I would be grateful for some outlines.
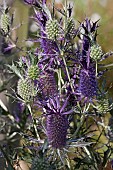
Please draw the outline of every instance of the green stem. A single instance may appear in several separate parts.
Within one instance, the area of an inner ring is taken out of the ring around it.
[[[61,68],[59,68],[57,75],[58,73],[58,88],[60,95],[61,93]]]
[[[34,129],[38,140],[40,140],[40,137],[38,133],[37,128],[35,124],[34,118],[33,117],[33,113],[32,113],[30,105],[27,105],[28,108],[32,118],[33,124]]]
[[[81,116],[81,120],[78,127],[77,128],[73,136],[75,136],[79,133],[78,132],[83,124],[85,119],[85,115],[84,114]]]
[[[72,91],[74,94],[74,90],[71,80],[68,69],[66,62],[66,61],[63,55],[62,56],[65,67],[68,78]]]
[[[96,78],[98,74],[98,64],[96,60]]]

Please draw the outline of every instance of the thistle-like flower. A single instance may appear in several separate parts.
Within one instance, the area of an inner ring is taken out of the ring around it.
[[[51,98],[48,100],[46,106],[44,108],[46,111],[46,128],[48,140],[49,144],[54,148],[59,149],[64,148],[66,144],[66,140],[68,125],[68,121],[67,114],[73,113],[72,112],[72,110],[68,111],[66,111],[66,107],[68,102],[68,100],[67,98],[61,107],[61,102],[59,97],[57,96],[58,97]]]
[[[57,20],[53,19],[55,20],[48,20],[46,23],[46,29],[47,37],[50,39],[54,40],[58,37],[59,33],[59,26]]]
[[[97,82],[95,74],[95,67],[93,66],[91,66],[87,69],[82,69],[80,73],[80,77],[79,88],[80,93],[85,97],[91,98],[97,95]]]
[[[66,37],[71,38],[71,39],[74,38],[75,34],[76,36],[75,24],[72,18],[68,18],[67,20],[66,27]]]
[[[47,69],[46,70],[50,68],[54,68],[56,63],[57,66],[59,61],[60,63],[60,58],[58,57],[59,51],[58,47],[55,41],[45,38],[41,38],[43,39],[40,39],[41,47],[43,51],[42,57],[39,61],[39,63],[43,65],[43,69]]]
[[[53,73],[49,72],[51,73],[45,72],[44,73],[40,75],[39,82],[39,88],[43,97],[43,98],[47,98],[53,96],[55,96],[57,93],[58,92],[57,87],[56,81]]]
[[[32,95],[32,86],[30,82],[26,79],[20,79],[18,82],[17,88],[17,92],[20,97],[26,102],[29,102]]]
[[[37,65],[31,65],[28,69],[28,78],[30,78],[31,80],[35,80],[39,77],[38,76],[39,71]]]
[[[95,61],[100,60],[102,57],[103,53],[101,48],[102,47],[97,44],[93,44],[90,49],[90,55],[91,59],[93,59]]]
[[[7,8],[4,12],[3,10],[3,14],[1,15],[0,24],[1,29],[3,32],[3,34],[7,35],[9,31],[11,23],[11,19],[8,13],[7,12]]]

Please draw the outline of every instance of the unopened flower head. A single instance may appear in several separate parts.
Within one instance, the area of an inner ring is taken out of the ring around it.
[[[90,55],[91,59],[93,59],[95,61],[100,60],[102,57],[103,52],[102,51],[101,46],[100,46],[97,44],[93,44],[90,49]]]
[[[53,19],[55,20],[48,20],[46,23],[46,29],[47,37],[50,39],[54,40],[58,37],[59,33],[59,26],[57,20]]]
[[[38,72],[39,74],[38,66],[36,65],[31,65],[28,69],[28,78],[32,79],[30,80],[34,80],[38,79]]]
[[[75,34],[76,36],[75,24],[73,19],[72,18],[68,18],[66,24],[66,36],[71,39],[74,38]]]
[[[4,11],[2,15],[1,16],[0,22],[1,24],[0,25],[1,29],[5,35],[8,34],[10,27],[11,23],[11,19],[9,15],[9,14]]]
[[[26,102],[29,102],[32,94],[32,87],[30,82],[26,79],[21,79],[18,81],[17,90],[18,95],[20,95],[22,99]]]

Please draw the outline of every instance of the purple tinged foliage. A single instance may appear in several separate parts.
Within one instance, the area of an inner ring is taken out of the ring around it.
[[[56,96],[58,97],[50,98],[48,101],[45,107],[46,113],[46,128],[48,140],[49,144],[52,145],[53,148],[61,149],[61,148],[65,147],[66,143],[66,138],[68,126],[68,123],[67,114],[69,114],[73,112],[72,110],[68,111],[65,111],[67,106],[68,101],[68,97],[65,101],[61,107],[61,104],[60,97]]]
[[[85,31],[85,35],[87,35],[95,32],[98,28],[99,27],[98,22],[100,20],[95,21],[97,22],[92,22],[90,19],[86,18],[85,21],[84,20],[81,24],[81,26]]]
[[[91,20],[87,18],[86,17],[85,21],[82,22],[80,28],[83,28],[85,32],[83,35],[83,37],[82,42],[83,40],[82,47],[82,55],[85,57],[87,54],[88,48],[89,50],[90,44],[91,42],[96,41],[96,39],[97,33],[96,33],[98,26],[99,28],[98,21],[94,22],[95,23],[91,22]]]
[[[59,50],[57,45],[56,42],[46,38],[44,39],[45,38],[41,39],[41,46],[44,53],[45,54],[50,58],[50,57],[54,57],[58,54]]]
[[[48,19],[48,18],[47,14],[43,11],[39,11],[35,10],[35,17],[34,15],[35,20],[38,24],[41,30],[41,31],[45,30],[46,23]]]
[[[44,68],[47,70],[54,67],[56,61],[57,62],[59,61],[60,63],[60,59],[58,58],[59,50],[57,45],[56,42],[46,38],[42,38],[41,40],[40,38],[41,47],[43,51],[42,56],[42,57],[39,62],[39,64],[42,64],[43,65],[43,69]]]

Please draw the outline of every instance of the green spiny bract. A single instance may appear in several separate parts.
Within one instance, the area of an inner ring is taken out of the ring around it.
[[[96,106],[97,112],[97,113],[101,114],[105,114],[106,113],[109,111],[109,103],[108,99],[103,99],[99,101]]]
[[[32,86],[30,82],[26,79],[21,79],[18,81],[17,90],[18,96],[19,94],[21,98],[22,96],[22,98],[25,102],[29,102],[32,94]]]
[[[66,24],[66,35],[70,37],[71,38],[73,38],[75,35],[75,24],[72,18],[68,18]]]
[[[9,32],[9,29],[11,22],[10,16],[6,13],[4,11],[3,14],[1,16],[1,20],[0,21],[1,25],[1,29],[5,35],[6,34]]]
[[[36,80],[38,76],[38,69],[37,65],[31,65],[28,69],[28,78],[33,79],[31,80]]]
[[[48,20],[46,24],[46,31],[48,38],[54,40],[58,37],[59,33],[59,26],[57,20],[53,19],[55,20]]]
[[[100,46],[97,44],[93,44],[91,47],[90,51],[90,55],[91,59],[95,60],[96,61],[101,59],[102,57],[103,52],[102,51],[101,46]]]

